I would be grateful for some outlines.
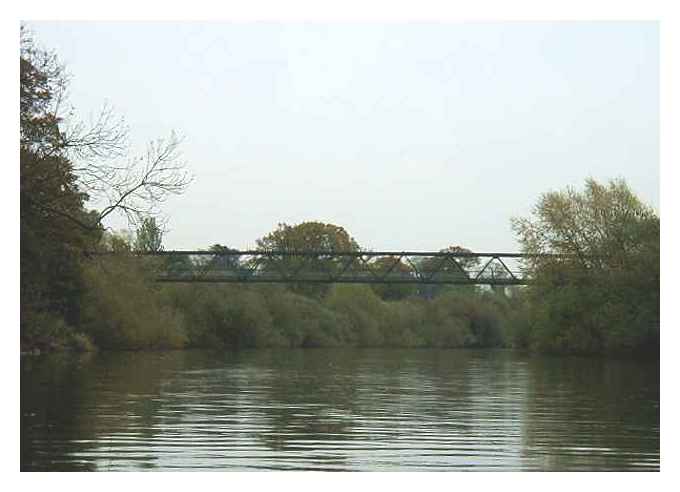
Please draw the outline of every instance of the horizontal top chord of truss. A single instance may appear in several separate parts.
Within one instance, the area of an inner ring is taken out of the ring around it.
[[[522,285],[528,283],[524,262],[531,258],[556,255],[530,255],[515,253],[429,252],[395,251],[349,251],[345,252],[298,250],[255,250],[243,251],[223,249],[218,251],[165,251],[137,253],[141,255],[158,257],[160,263],[157,281],[165,282],[285,283],[366,283],[492,285]]]
[[[163,250],[151,252],[138,252],[134,254],[146,256],[173,256],[177,255],[186,256],[254,256],[264,255],[287,256],[315,256],[352,257],[364,256],[369,257],[398,256],[429,257],[472,257],[487,258],[492,257],[515,258],[526,258],[572,256],[574,255],[543,254],[507,253],[484,252],[480,253],[474,252],[453,252],[391,251],[335,251],[313,250],[244,250],[225,249],[216,251],[208,250]],[[111,254],[109,253],[91,253],[95,254]]]

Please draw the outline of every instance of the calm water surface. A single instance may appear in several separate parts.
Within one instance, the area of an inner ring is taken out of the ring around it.
[[[406,470],[659,470],[659,365],[655,363],[578,358],[536,357],[506,351],[309,349],[221,353],[194,351],[159,353],[110,353],[23,359],[21,365],[21,470],[352,470],[391,471]]]

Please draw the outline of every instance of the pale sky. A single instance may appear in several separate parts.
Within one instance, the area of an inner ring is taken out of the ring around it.
[[[603,181],[622,176],[643,201],[659,209],[659,34],[656,22],[368,24],[102,23],[28,22],[42,45],[55,50],[71,72],[70,101],[85,119],[108,101],[128,122],[134,147],[140,150],[148,140],[168,135],[173,128],[185,136],[183,154],[195,179],[186,193],[169,201],[163,209],[169,218],[165,249],[199,249],[217,242],[243,250],[282,222],[293,224],[312,219],[344,226],[362,247],[378,250],[436,250],[456,244],[478,251],[518,251],[509,218],[527,215],[542,192],[582,185],[587,176]],[[114,219],[108,225],[119,228],[124,222]]]

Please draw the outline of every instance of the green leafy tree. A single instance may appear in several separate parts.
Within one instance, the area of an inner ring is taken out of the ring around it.
[[[140,226],[137,228],[134,247],[135,251],[148,253],[149,252],[159,252],[163,250],[162,239],[163,241],[163,232],[157,223],[155,217],[147,217],[142,220]]]
[[[659,243],[660,221],[654,210],[640,201],[622,179],[603,185],[589,178],[582,193],[569,187],[564,191],[546,193],[540,198],[531,218],[513,219],[513,228],[517,233],[524,252],[533,255],[556,254],[560,257],[536,256],[525,265],[533,282],[527,294],[530,323],[529,335],[524,337],[527,343],[539,349],[560,351],[596,352],[641,350],[658,355],[659,317]]]

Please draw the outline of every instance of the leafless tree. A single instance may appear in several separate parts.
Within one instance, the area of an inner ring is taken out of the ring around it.
[[[173,131],[167,140],[159,139],[148,144],[145,154],[138,158],[128,160],[126,167],[118,168],[110,172],[111,178],[106,181],[107,186],[102,189],[108,203],[100,212],[100,221],[113,212],[120,212],[126,215],[129,221],[134,222],[141,216],[154,216],[160,213],[159,207],[170,196],[182,193],[190,183],[192,178],[189,173],[179,151],[181,140]]]
[[[64,148],[73,164],[79,188],[86,193],[92,201],[103,204],[98,218],[99,224],[112,213],[122,213],[130,224],[136,224],[141,216],[160,216],[160,205],[170,196],[182,194],[192,180],[180,151],[182,139],[173,131],[168,138],[161,138],[149,143],[141,156],[129,157],[128,129],[123,119],[116,119],[113,109],[107,105],[99,113],[96,119],[89,126],[79,120],[71,119],[64,132]]]

